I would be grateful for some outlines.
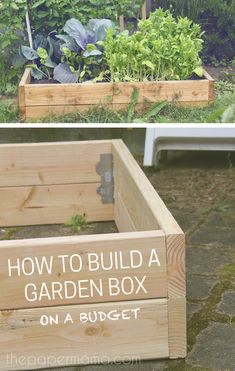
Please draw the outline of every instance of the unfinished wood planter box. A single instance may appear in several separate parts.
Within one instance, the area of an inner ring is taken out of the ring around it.
[[[186,356],[185,244],[184,234],[130,153],[121,140],[32,144],[8,144],[0,146],[0,227],[64,223],[73,215],[85,213],[88,221],[115,221],[119,232],[110,234],[17,240],[1,240],[0,245],[0,370],[20,370],[81,364],[123,361],[134,361],[159,358],[180,358]]]
[[[42,118],[43,116],[54,115],[64,115],[78,111],[83,112],[96,105],[105,105],[114,109],[125,109],[131,101],[131,96],[134,88],[139,89],[138,108],[141,110],[154,103],[162,101],[174,102],[185,105],[198,106],[206,105],[214,101],[214,81],[207,72],[205,78],[200,80],[170,81],[145,82],[127,83],[89,83],[67,84],[35,84],[31,83],[31,76],[30,69],[26,69],[19,86],[19,100],[20,116],[21,120],[26,120]]]

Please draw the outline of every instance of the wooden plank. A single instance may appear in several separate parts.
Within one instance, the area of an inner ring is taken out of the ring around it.
[[[140,230],[148,230],[163,229],[166,234],[177,234],[183,232],[149,181],[144,173],[139,166],[130,152],[125,145],[122,140],[112,140],[112,151],[114,158],[114,173],[116,189],[121,196],[137,229]]]
[[[113,204],[103,204],[100,195],[97,194],[97,189],[101,183],[90,183],[88,184],[77,184],[61,185],[14,187],[0,187],[0,226],[15,226],[64,223],[68,221],[71,216],[78,214],[86,214],[86,218],[88,222],[95,221],[104,221],[113,220]]]
[[[169,357],[173,359],[178,358],[185,358],[187,354],[187,346],[186,323],[186,298],[182,297],[183,298],[170,298],[168,301],[168,309],[169,331]]]
[[[111,103],[113,94],[113,83],[85,83],[81,84],[33,84],[25,85],[25,100],[26,106],[40,106],[51,105],[49,106],[65,105],[100,104]]]
[[[60,184],[86,183],[91,182],[100,182],[100,177],[96,171],[96,166],[100,159],[101,154],[111,153],[111,141],[82,141],[80,142],[41,143],[25,144],[10,144],[0,145],[0,187],[11,186],[43,185]]]
[[[173,298],[181,297],[186,295],[185,271],[185,235],[182,233],[167,235],[166,239],[167,245],[167,271],[168,293],[168,297]]]
[[[123,32],[125,29],[125,25],[124,16],[122,15],[120,16],[119,17],[119,22],[120,32]]]
[[[50,122],[53,121],[53,116],[62,116],[61,119],[62,124],[64,121],[63,115],[82,113],[86,112],[92,108],[94,108],[94,105],[87,105],[85,104],[81,105],[67,105],[49,106],[51,105],[43,106],[26,106],[25,120],[29,120],[28,121],[37,119],[45,117],[49,117],[50,118]],[[113,104],[109,104],[105,106],[111,109]],[[98,108],[101,105],[97,105]]]
[[[0,283],[1,301],[1,310],[75,304],[128,300],[163,298],[167,296],[166,269],[166,251],[164,234],[160,231],[154,232],[141,232],[86,236],[9,241],[0,242],[0,263],[1,279]],[[46,283],[43,296],[39,293]],[[68,255],[65,259],[61,259],[61,255]],[[45,290],[49,291],[45,296]]]
[[[114,84],[114,89],[113,104],[127,103],[131,101],[131,96],[134,88],[138,89],[139,92],[138,103],[163,101],[174,102],[195,102],[208,101],[209,81],[207,80],[198,80],[192,81],[187,80],[183,81],[166,81],[152,82],[120,83]]]
[[[26,68],[24,72],[21,80],[19,84],[19,86],[23,86],[27,84],[30,84],[31,80],[31,70],[30,68]]]
[[[147,17],[147,2],[146,0],[142,6],[141,13],[142,19],[146,19]]]
[[[205,71],[205,79],[197,80],[165,81],[122,83],[72,84],[22,84],[20,104],[20,109],[22,112],[22,118],[27,120],[34,119],[50,115],[63,115],[78,112],[85,112],[95,105],[107,105],[109,108],[118,109],[126,108],[131,101],[131,96],[134,86],[139,90],[138,104],[144,106],[148,103],[153,103],[164,100],[174,103],[192,106],[202,106],[214,101],[215,94],[214,81],[209,74]],[[120,17],[120,21],[124,22],[124,18]]]
[[[206,71],[205,70],[204,74],[206,78],[209,82],[209,90],[208,99],[209,103],[213,103],[215,99],[215,81],[210,74]]]
[[[20,119],[23,120],[26,118],[26,114],[25,105],[26,107],[25,98],[25,84],[29,84],[31,79],[31,73],[29,68],[26,68],[23,75],[19,85],[19,107]]]
[[[64,120],[63,116],[66,115],[80,113],[85,113],[92,108],[94,108],[94,105],[87,105],[75,105],[67,106],[69,105],[61,106],[34,106],[26,107],[25,120],[30,121],[45,117],[50,117],[50,123],[53,119],[52,116],[61,116],[61,122],[65,121]],[[206,101],[195,101],[197,102],[190,101],[186,102],[186,101],[171,102],[174,104],[186,107],[204,107],[208,106],[209,102],[208,100]],[[144,112],[150,108],[153,104],[157,102],[157,100],[154,102],[150,102],[138,103],[135,108],[137,112]],[[127,109],[129,102],[126,103],[110,104],[105,105],[106,108],[113,109],[116,111],[121,111]],[[211,88],[211,94],[214,94],[214,90],[215,89]],[[102,105],[95,106],[102,108]],[[210,98],[212,102],[213,98]]]
[[[167,299],[152,300],[127,302],[61,307],[44,308],[6,312],[0,312],[0,370],[5,371],[33,369],[61,366],[70,366],[80,364],[98,363],[124,361],[137,362],[141,359],[163,358],[169,356],[168,342]],[[112,311],[119,316],[118,320],[112,320],[106,319],[102,321],[82,323],[82,316],[90,312],[92,313],[102,312],[106,315]],[[58,315],[59,324],[52,326],[40,326],[40,320],[43,315],[52,316]],[[74,323],[63,323],[69,313]],[[119,317],[124,314],[127,318]],[[42,361],[48,360],[46,364]]]
[[[136,229],[133,221],[130,216],[128,211],[119,193],[117,192],[116,191],[115,195],[114,214],[115,222],[120,233],[121,232],[129,232],[136,231]]]
[[[114,169],[114,173],[116,190],[120,195],[137,230],[153,230],[160,229],[164,231],[166,235],[167,245],[167,263],[168,297],[177,297],[185,295],[185,270],[184,249],[185,251],[184,235],[181,229],[157,193],[124,144],[121,140],[113,140]]]

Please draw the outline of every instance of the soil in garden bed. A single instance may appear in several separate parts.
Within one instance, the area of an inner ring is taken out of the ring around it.
[[[31,84],[60,84],[57,80],[49,79],[51,80],[47,79],[37,80],[33,78],[31,80]]]
[[[31,80],[30,84],[59,84],[61,83],[56,80],[52,79],[47,79],[37,80],[32,77]],[[90,80],[83,82],[83,84],[87,84],[88,83],[93,84],[106,83],[111,81],[107,79],[105,79],[105,80],[94,83]],[[193,74],[191,78],[187,79],[190,80],[194,81],[197,80],[203,80],[206,78],[204,77],[200,77],[195,74]],[[130,81],[129,83],[136,82],[134,81]],[[171,80],[163,80],[166,81],[173,81]],[[187,81],[185,80],[178,80],[181,81]],[[149,80],[149,82],[153,82],[151,81]],[[127,82],[128,81],[123,81],[126,82],[127,84]],[[160,81],[159,79],[158,81]]]
[[[35,238],[61,237],[65,236],[86,235],[99,234],[118,233],[118,231],[115,222],[99,222],[97,223],[91,223],[84,227],[81,231],[77,231],[71,227],[68,227],[64,225],[48,225],[28,226],[22,227],[4,228],[0,228],[0,240],[28,239]]]

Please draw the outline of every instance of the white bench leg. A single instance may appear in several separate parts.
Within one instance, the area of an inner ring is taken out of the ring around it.
[[[146,131],[145,145],[144,158],[144,166],[152,166],[154,161],[153,156],[154,156],[154,152],[155,136],[156,135],[155,130],[154,128],[147,128]]]

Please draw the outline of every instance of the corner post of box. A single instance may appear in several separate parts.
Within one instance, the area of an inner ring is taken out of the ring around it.
[[[30,68],[26,68],[19,85],[19,106],[20,120],[23,121],[26,119],[26,107],[25,90],[26,84],[29,84],[31,79],[31,70]]]
[[[114,155],[105,153],[100,155],[100,161],[96,166],[96,172],[100,175],[101,185],[97,188],[97,192],[101,197],[101,199],[103,204],[107,204],[114,203],[114,181],[113,160],[113,156]]]
[[[185,273],[185,236],[183,232],[181,233],[171,234],[166,236],[167,254],[167,275],[168,297],[168,322],[169,344],[169,358],[173,359],[180,358],[185,358],[187,353],[186,312],[186,296]]]
[[[207,71],[204,71],[204,75],[206,79],[207,79],[209,83],[208,94],[208,100],[209,104],[213,103],[215,99],[215,81]]]

